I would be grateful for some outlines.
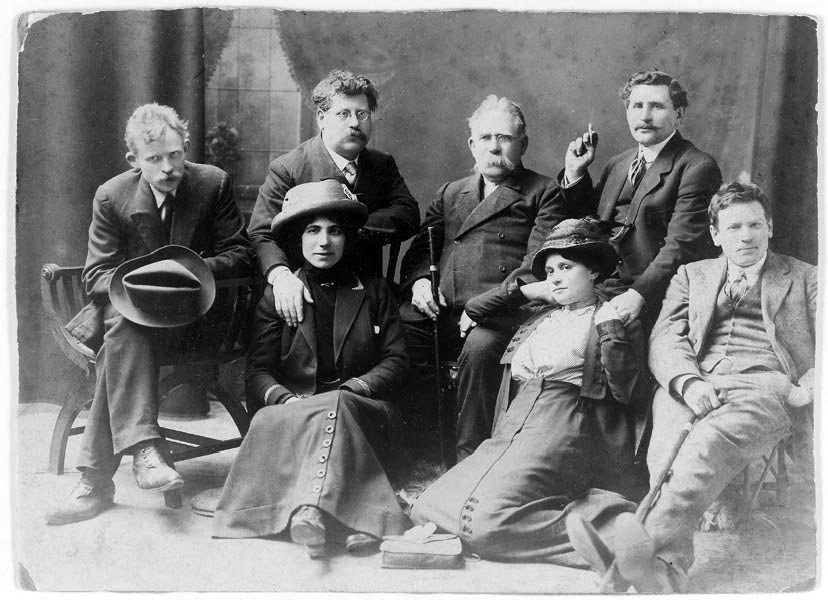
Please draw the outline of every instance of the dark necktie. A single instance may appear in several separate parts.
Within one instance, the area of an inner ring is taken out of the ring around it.
[[[734,306],[738,304],[748,291],[748,283],[745,271],[741,269],[739,269],[735,277],[727,282],[724,291]]]
[[[635,190],[646,172],[646,161],[644,158],[643,154],[639,154],[631,164],[628,172],[628,176],[632,189]]]
[[[353,186],[357,175],[356,164],[352,161],[345,165],[345,166],[342,170],[345,175],[348,182],[349,186]]]
[[[160,209],[160,217],[166,233],[166,240],[169,244],[171,237],[174,214],[174,195],[167,193]]]

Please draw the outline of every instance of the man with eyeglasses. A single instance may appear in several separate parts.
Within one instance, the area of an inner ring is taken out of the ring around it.
[[[587,168],[594,161],[598,135],[590,131],[572,141],[566,152],[565,169],[559,181],[569,206],[588,214],[596,211],[601,219],[617,223],[612,238],[621,258],[616,274],[605,281],[604,288],[625,324],[638,317],[648,330],[654,323],[670,280],[680,265],[711,256],[713,252],[707,230],[707,206],[722,181],[720,169],[713,158],[682,137],[678,130],[688,105],[686,92],[672,76],[660,71],[653,70],[634,73],[620,91],[630,132],[638,146],[610,159],[594,188]]]
[[[477,108],[469,119],[470,134],[468,144],[475,161],[475,174],[443,185],[426,212],[423,224],[404,258],[401,269],[401,285],[411,293],[411,299],[400,308],[413,367],[426,372],[433,352],[433,323],[438,322],[441,360],[458,360],[457,403],[458,415],[456,448],[458,461],[464,459],[485,439],[490,436],[501,372],[499,360],[520,319],[514,315],[478,328],[463,309],[470,298],[499,286],[515,286],[518,276],[531,279],[531,257],[552,227],[569,216],[564,209],[563,199],[552,179],[525,168],[521,160],[528,146],[525,117],[519,105],[508,99],[489,95]],[[428,227],[434,227],[436,252],[440,274],[438,302],[433,301],[430,287],[429,266]]]
[[[302,183],[332,178],[339,179],[369,210],[368,220],[349,254],[357,263],[351,265],[357,273],[374,274],[380,271],[382,262],[382,244],[390,240],[404,241],[416,233],[420,221],[419,206],[409,191],[391,155],[366,147],[371,136],[373,113],[377,110],[379,93],[374,85],[364,76],[341,70],[333,70],[315,88],[312,94],[320,135],[304,142],[295,149],[271,162],[266,179],[260,188],[248,229],[262,272],[273,287],[276,310],[289,326],[295,326],[303,320],[304,302],[312,302],[310,293],[292,271],[301,265],[301,256],[294,256],[276,242],[271,233],[271,221],[281,210],[286,191]]]

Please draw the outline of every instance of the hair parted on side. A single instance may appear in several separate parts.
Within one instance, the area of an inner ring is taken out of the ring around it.
[[[718,214],[723,210],[734,204],[742,204],[756,202],[762,206],[764,214],[768,223],[772,223],[772,212],[770,200],[760,187],[752,183],[734,181],[723,183],[711,199],[708,209],[708,217],[711,224],[714,228],[718,229]]]
[[[644,70],[634,73],[618,92],[626,107],[628,105],[631,92],[633,87],[638,85],[667,86],[674,110],[688,106],[687,93],[676,79],[663,71],[655,70]]]
[[[173,108],[153,102],[137,107],[126,123],[124,140],[129,151],[135,153],[137,149],[135,140],[140,139],[147,144],[162,138],[164,134],[164,129],[168,128],[179,134],[183,140],[188,140],[188,122],[180,117]]]
[[[378,106],[379,92],[372,82],[364,76],[346,70],[334,69],[323,79],[317,84],[312,93],[312,100],[318,109],[324,112],[330,109],[334,96],[340,94],[351,96],[364,94],[367,98],[370,112],[375,112]]]
[[[469,127],[471,131],[475,121],[482,115],[493,110],[498,110],[510,114],[513,118],[521,136],[525,134],[526,130],[526,120],[523,112],[519,104],[506,97],[499,97],[494,94],[490,94],[481,102],[468,119]]]

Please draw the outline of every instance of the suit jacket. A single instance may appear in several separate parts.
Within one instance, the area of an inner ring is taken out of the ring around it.
[[[344,387],[360,395],[388,400],[391,393],[402,386],[408,371],[408,358],[396,304],[385,279],[357,279],[354,288],[338,285],[334,315],[333,343],[337,371]],[[246,379],[246,394],[249,411],[263,405],[265,392],[273,385],[279,386],[269,399],[282,401],[289,395],[311,395],[316,393],[317,353],[316,323],[313,304],[306,304],[304,318],[298,327],[287,327],[275,312],[272,288],[268,285],[264,295],[257,305],[247,360]],[[359,386],[348,381],[356,376],[369,385],[370,393]],[[305,273],[301,268],[296,274],[310,290]]]
[[[708,230],[707,208],[711,198],[721,184],[721,172],[715,160],[676,132],[647,170],[632,198],[630,208],[632,229],[615,245],[622,260],[615,275],[603,284],[615,295],[632,287],[646,300],[648,310],[655,317],[670,280],[679,265],[712,256],[713,252]],[[633,148],[610,159],[594,189],[589,173],[563,193],[574,210],[594,212],[603,220],[612,220],[615,207],[627,177],[628,168],[639,149]]]
[[[87,292],[97,304],[107,302],[109,282],[113,271],[122,262],[145,255],[170,243],[187,247],[201,255],[217,279],[249,275],[252,271],[252,258],[242,216],[236,204],[230,178],[224,171],[212,166],[187,162],[182,180],[176,191],[174,219],[170,242],[168,241],[151,188],[142,177],[139,169],[131,169],[109,180],[99,187],[94,195],[92,220],[89,230],[88,252],[83,277]]]
[[[707,349],[708,335],[712,327],[717,297],[726,279],[727,261],[723,256],[717,259],[700,261],[680,267],[669,286],[660,315],[650,337],[649,365],[658,383],[667,390],[674,377],[686,374],[701,376],[699,364]],[[815,356],[817,283],[817,268],[790,257],[769,252],[761,276],[761,303],[763,320],[773,348],[791,381],[805,387],[813,394]]]
[[[271,162],[267,176],[261,187],[252,213],[248,229],[263,275],[276,265],[301,266],[301,256],[293,256],[288,249],[281,247],[271,235],[271,221],[280,211],[287,190],[299,184],[331,178],[338,179],[347,185],[346,180],[326,149],[320,135],[304,142],[288,153]],[[371,148],[366,148],[359,154],[357,178],[352,188],[360,201],[366,205],[370,213],[366,226],[386,231],[393,240],[402,241],[411,237],[417,230],[420,220],[419,206],[409,191],[391,155]],[[357,258],[363,263],[355,266],[360,273],[377,274],[381,265],[381,243],[369,241],[350,251],[349,256]]]
[[[504,282],[514,281],[519,275],[531,279],[531,257],[542,243],[548,231],[567,216],[563,198],[553,180],[528,169],[520,168],[485,199],[481,201],[482,176],[478,174],[443,185],[428,209],[422,226],[405,256],[401,268],[401,281],[404,287],[423,277],[429,277],[428,226],[434,227],[436,258],[439,263],[440,289],[455,312],[462,310],[467,300]]]

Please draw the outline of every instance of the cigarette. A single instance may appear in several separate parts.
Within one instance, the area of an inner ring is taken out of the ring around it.
[[[591,123],[588,123],[588,129],[589,139],[589,143],[592,144],[593,142],[592,143],[594,132]]]

